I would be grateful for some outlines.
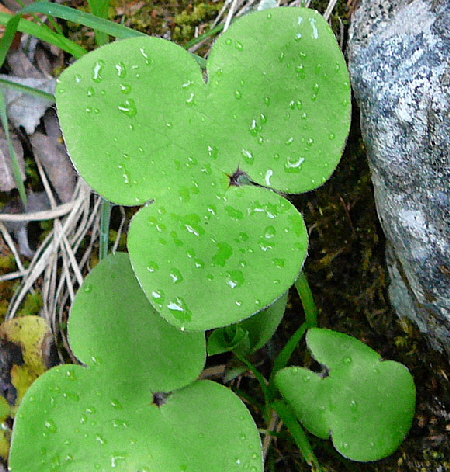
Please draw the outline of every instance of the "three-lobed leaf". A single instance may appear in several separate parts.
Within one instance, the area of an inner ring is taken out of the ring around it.
[[[285,192],[303,192],[321,185],[330,175],[338,162],[349,129],[350,113],[349,81],[344,59],[329,26],[318,13],[304,8],[278,8],[251,14],[235,22],[215,43],[207,63],[206,79],[193,57],[180,47],[158,38],[133,38],[100,48],[78,61],[61,75],[57,91],[58,111],[68,150],[77,169],[94,189],[113,202],[130,205],[152,201],[135,216],[130,228],[128,246],[134,270],[147,297],[164,318],[175,326],[189,330],[203,330],[226,325],[245,319],[269,305],[286,291],[296,278],[306,255],[307,235],[302,217],[284,197],[262,186]],[[230,186],[235,172],[244,172],[255,185]]]
[[[403,440],[410,428],[415,407],[415,388],[413,378],[406,367],[394,361],[382,361],[378,353],[356,339],[344,334],[325,329],[311,328],[307,334],[307,343],[315,359],[326,368],[326,374],[318,374],[305,368],[295,367],[288,367],[277,373],[275,381],[284,398],[294,410],[297,417],[311,433],[325,439],[331,435],[335,448],[343,455],[355,461],[372,461],[381,459],[394,452]]]

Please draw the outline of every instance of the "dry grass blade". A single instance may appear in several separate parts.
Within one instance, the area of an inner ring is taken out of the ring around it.
[[[94,204],[91,208],[91,191],[83,181],[79,179],[72,202],[69,203],[70,211],[63,217],[58,216],[54,219],[52,231],[46,237],[34,256],[27,271],[20,271],[24,274],[21,284],[11,301],[7,315],[8,319],[14,317],[28,292],[39,286],[43,300],[41,314],[50,324],[55,335],[59,335],[62,339],[64,345],[68,348],[64,332],[61,328],[61,323],[67,318],[67,309],[73,301],[77,289],[83,281],[83,274],[87,266],[99,232],[99,197],[94,197]],[[89,242],[85,243],[87,233],[92,234]]]

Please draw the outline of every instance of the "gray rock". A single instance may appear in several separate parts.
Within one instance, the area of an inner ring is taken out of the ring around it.
[[[428,337],[433,347],[439,350],[445,350],[450,358],[450,94],[450,1],[444,0],[362,0],[352,20],[348,53],[351,80],[361,112],[361,127],[369,158],[377,208],[381,223],[387,238],[387,260],[391,280],[390,299],[398,315],[411,318]]]

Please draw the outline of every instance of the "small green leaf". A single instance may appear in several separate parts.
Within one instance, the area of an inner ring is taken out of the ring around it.
[[[239,347],[239,353],[244,356],[259,349],[265,345],[273,335],[282,319],[286,305],[288,296],[287,291],[282,297],[266,308],[247,319],[236,324],[222,328],[215,329],[208,339],[208,355],[214,355],[233,350]]]
[[[298,418],[310,432],[322,438],[326,438],[331,435],[335,448],[344,456],[355,461],[372,461],[384,458],[396,450],[410,429],[415,407],[415,388],[413,378],[406,367],[394,361],[382,361],[377,353],[356,339],[341,333],[323,329],[313,328],[307,332],[307,343],[315,359],[326,367],[327,371],[321,375],[304,368],[290,367],[281,370],[276,376],[276,384],[285,399],[295,411]]]
[[[207,345],[208,356],[215,355],[234,350],[236,350],[243,355],[247,355],[250,351],[250,344],[248,332],[236,324],[221,328],[219,328],[213,331],[209,337]]]

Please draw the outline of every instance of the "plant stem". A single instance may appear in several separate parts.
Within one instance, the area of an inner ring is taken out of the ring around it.
[[[271,398],[269,389],[266,380],[263,376],[254,365],[242,356],[237,353],[238,352],[233,351],[234,355],[242,362],[243,362],[254,375],[258,381],[260,385],[264,398],[265,405],[264,412],[264,417],[267,422],[270,415],[270,406]]]
[[[313,467],[314,471],[320,472],[320,466],[318,461],[314,454],[314,453],[306,434],[300,424],[297,420],[295,414],[289,406],[283,400],[278,400],[272,404],[273,407],[286,426],[293,437],[303,457],[308,464]]]
[[[296,288],[302,304],[305,314],[305,321],[308,325],[308,327],[317,327],[317,313],[318,313],[311,290],[305,275],[303,271],[301,271],[295,283]]]
[[[4,130],[10,156],[12,166],[13,174],[14,181],[18,189],[20,197],[25,208],[27,204],[27,197],[24,184],[22,180],[20,168],[10,135],[9,131],[7,113],[6,104],[3,91],[0,88],[0,117]]]
[[[108,201],[102,198],[101,209],[100,234],[99,243],[100,241],[99,256],[100,260],[104,259],[108,254],[109,233],[109,229],[111,209],[111,203]]]
[[[277,372],[286,366],[297,345],[309,328],[317,326],[317,309],[307,280],[304,272],[301,272],[295,283],[305,314],[305,321],[297,330],[289,340],[275,360],[274,363],[269,382],[269,388],[272,400],[275,396],[276,389],[273,381]]]

